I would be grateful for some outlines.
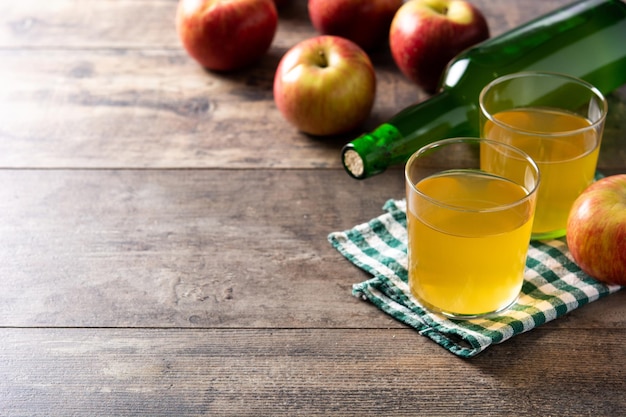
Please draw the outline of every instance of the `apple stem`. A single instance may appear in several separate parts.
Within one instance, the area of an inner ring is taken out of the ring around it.
[[[438,13],[445,16],[446,15],[447,15],[449,8],[442,4],[438,4],[432,7]]]
[[[323,49],[318,51],[319,59],[318,63],[320,67],[325,68],[328,66],[328,63],[326,55]]]

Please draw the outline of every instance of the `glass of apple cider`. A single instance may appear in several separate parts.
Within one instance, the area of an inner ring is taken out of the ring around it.
[[[523,72],[500,77],[484,87],[479,97],[481,133],[482,137],[510,144],[523,150],[535,160],[540,169],[542,179],[538,194],[536,211],[532,235],[532,239],[545,239],[565,236],[568,214],[574,201],[583,190],[593,182],[595,173],[607,109],[607,103],[601,92],[592,85],[579,79],[562,74],[535,72]]]
[[[523,151],[502,142],[473,138],[454,138],[435,142],[423,147],[411,156],[405,167],[408,241],[408,274],[411,293],[427,309],[458,319],[479,317],[505,310],[517,300],[522,285],[535,208],[536,198],[540,175],[536,163]]]

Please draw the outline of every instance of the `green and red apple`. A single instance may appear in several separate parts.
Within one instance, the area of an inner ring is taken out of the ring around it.
[[[356,128],[366,120],[370,113],[374,102],[376,90],[376,75],[371,61],[365,51],[353,42],[341,37],[324,35],[307,39],[297,44],[287,51],[280,61],[275,74],[273,89],[275,104],[286,119],[301,131],[312,135],[325,136],[348,132]]]
[[[176,23],[177,32],[182,43],[189,55],[205,68],[218,71],[228,71],[243,68],[259,60],[268,50],[276,33],[278,22],[278,15],[274,0],[180,0],[177,8]]]
[[[344,37],[354,42],[364,49],[369,50],[386,42],[388,38],[390,25],[395,13],[403,5],[403,0],[308,0],[308,12],[312,23],[319,33]]]
[[[589,275],[606,283],[613,284],[626,285],[626,173],[602,178],[591,185],[575,200],[569,215],[566,232],[566,238],[570,252],[578,266]]]
[[[450,60],[465,49],[489,38],[489,30],[487,22],[481,11],[472,4],[464,0],[409,0],[398,10],[391,24],[389,36],[389,42],[393,58],[398,67],[406,77],[421,87],[427,92],[432,93],[436,91],[445,68]]]

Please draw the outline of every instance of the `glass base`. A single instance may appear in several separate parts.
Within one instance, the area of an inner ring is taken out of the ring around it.
[[[418,298],[419,303],[427,310],[433,313],[442,315],[449,319],[458,320],[482,319],[486,319],[502,313],[509,309],[517,302],[519,298],[519,293],[510,303],[494,311],[482,313],[474,314],[462,314],[445,311],[438,308]]]
[[[549,231],[551,232],[536,233],[532,233],[531,236],[531,240],[542,240],[553,239],[562,237],[566,235],[566,229],[559,229],[561,230]]]

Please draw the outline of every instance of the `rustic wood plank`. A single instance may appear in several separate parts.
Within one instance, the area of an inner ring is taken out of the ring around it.
[[[399,170],[368,183],[354,181],[342,172],[284,171],[141,170],[137,171],[44,171],[0,170],[0,249],[0,294],[0,324],[12,326],[250,326],[261,327],[344,326],[354,319],[352,309],[356,305],[362,315],[353,324],[370,320],[383,326],[391,323],[349,295],[352,283],[366,277],[344,261],[325,239],[329,232],[346,228],[379,214],[384,201],[403,192]],[[360,200],[365,194],[373,198],[369,201]]]
[[[0,329],[3,342],[0,346],[0,395],[3,399],[3,415],[48,417],[74,415],[183,416],[211,415],[220,416],[358,416],[471,415],[492,416],[581,415],[620,416],[626,406],[626,377],[621,340],[626,336],[626,330],[576,330],[539,329],[491,349],[471,360],[460,360],[428,340],[407,329],[372,330],[278,329],[243,330],[71,329]]]
[[[41,51],[36,54],[0,50],[0,79],[5,80],[0,91],[0,168],[49,168],[54,167],[143,168],[198,167],[249,168],[260,167],[293,168],[340,167],[339,148],[356,136],[357,132],[334,138],[315,138],[300,133],[286,122],[273,103],[272,86],[275,62],[268,59],[262,67],[229,76],[206,73],[177,52],[113,51]],[[369,130],[391,117],[399,110],[414,102],[420,93],[389,66],[378,67],[378,94],[375,107],[364,129]],[[600,168],[619,168],[626,158],[623,133],[626,129],[626,86],[610,96],[610,111],[600,161]]]
[[[216,170],[93,170],[5,170],[0,172],[0,275],[0,325],[8,326],[253,327],[375,327],[400,326],[371,306],[351,296],[351,285],[368,277],[339,255],[325,239],[330,231],[343,230],[381,214],[381,207],[388,198],[402,198],[404,190],[401,170],[392,170],[367,182],[353,180],[339,170],[304,171]],[[582,313],[574,320],[562,322],[565,326],[626,327],[626,303],[613,302],[589,315]]]
[[[108,167],[222,167],[233,168],[266,167],[289,168],[340,167],[339,148],[358,133],[336,138],[315,138],[300,133],[286,122],[273,103],[272,86],[277,59],[267,58],[260,67],[228,76],[205,72],[179,52],[145,51],[42,51],[35,53],[0,51],[0,78],[5,80],[0,91],[0,167]],[[394,68],[379,68],[379,97],[368,127],[372,128],[415,100],[418,90],[399,77]],[[408,91],[404,95],[394,93],[401,90]]]

